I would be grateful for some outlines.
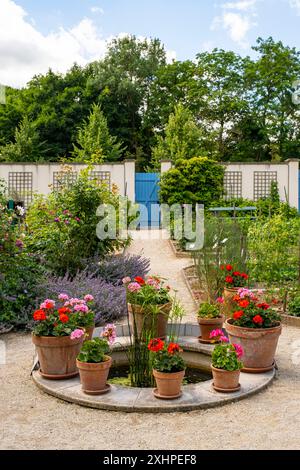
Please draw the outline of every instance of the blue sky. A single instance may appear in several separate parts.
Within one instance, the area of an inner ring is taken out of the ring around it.
[[[265,37],[272,36],[288,45],[300,48],[300,0],[136,0],[0,0],[0,82],[20,86],[25,83],[34,73],[43,72],[50,66],[55,69],[65,71],[75,59],[82,64],[100,57],[105,53],[105,40],[123,33],[146,37],[159,37],[165,45],[170,58],[185,59],[193,59],[198,52],[216,47],[233,50],[243,55],[251,54],[251,47],[259,36]]]

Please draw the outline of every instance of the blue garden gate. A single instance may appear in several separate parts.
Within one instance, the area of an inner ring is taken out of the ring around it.
[[[159,196],[158,194],[159,190],[160,173],[136,173],[135,181],[136,193],[136,203],[140,205],[140,215],[139,224],[140,228],[160,228],[160,219]]]

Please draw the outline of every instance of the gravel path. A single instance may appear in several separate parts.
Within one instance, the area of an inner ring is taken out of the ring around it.
[[[7,345],[7,364],[0,366],[0,449],[165,449],[300,449],[300,367],[292,364],[293,341],[299,339],[300,329],[285,327],[281,338],[277,360],[279,368],[278,377],[271,387],[258,395],[240,402],[220,408],[195,412],[162,415],[136,414],[127,414],[88,409],[60,401],[45,394],[36,388],[29,375],[34,351],[29,334],[11,334],[0,337]]]

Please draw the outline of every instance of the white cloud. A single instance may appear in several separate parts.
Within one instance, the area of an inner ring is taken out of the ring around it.
[[[1,0],[0,29],[0,82],[6,85],[19,86],[25,85],[35,74],[44,73],[50,68],[56,71],[64,72],[71,67],[74,62],[84,66],[88,61],[99,59],[105,54],[107,41],[100,35],[91,19],[84,18],[76,25],[69,29],[62,28],[45,36],[38,31],[25,11],[12,0]]]
[[[290,7],[294,9],[296,9],[296,14],[300,16],[300,0],[289,0]]]
[[[214,17],[211,27],[211,30],[216,31],[214,30],[222,29],[227,32],[232,41],[236,42],[240,47],[245,48],[249,47],[247,40],[247,34],[253,27],[257,25],[252,19],[256,16],[255,9],[255,5],[257,4],[257,0],[243,0],[235,2],[229,2],[221,4],[222,11],[221,15]]]
[[[104,14],[104,12],[103,8],[96,6],[92,6],[90,9],[91,12],[97,14]]]

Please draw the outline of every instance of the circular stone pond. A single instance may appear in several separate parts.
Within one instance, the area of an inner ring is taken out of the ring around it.
[[[187,384],[183,386],[183,393],[181,397],[175,400],[161,400],[154,397],[151,388],[136,388],[130,387],[126,379],[128,362],[126,349],[130,343],[128,326],[117,326],[118,341],[112,349],[113,367],[110,377],[111,391],[105,395],[91,396],[84,394],[81,389],[79,376],[72,379],[55,381],[43,379],[36,369],[32,375],[35,383],[39,388],[48,394],[65,401],[88,407],[106,410],[129,412],[164,412],[189,411],[220,406],[248,397],[259,392],[267,387],[275,377],[275,370],[258,375],[241,373],[241,390],[235,393],[225,394],[216,392],[212,386],[211,371],[210,367],[211,361],[211,354],[214,346],[200,344],[197,337],[199,333],[199,325],[187,324],[178,326],[179,342],[183,350],[183,356],[188,365]],[[102,329],[97,329],[94,335],[98,336]],[[170,326],[173,332],[175,326]],[[122,381],[126,382],[121,385]]]

